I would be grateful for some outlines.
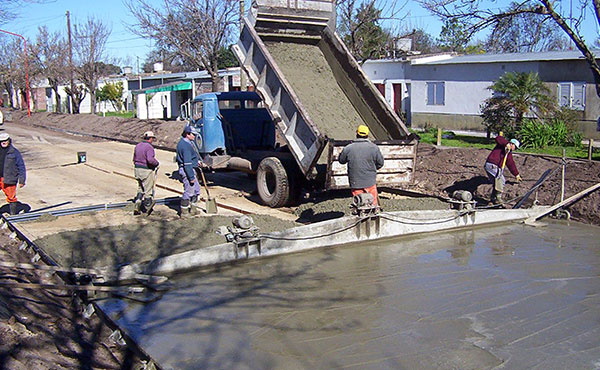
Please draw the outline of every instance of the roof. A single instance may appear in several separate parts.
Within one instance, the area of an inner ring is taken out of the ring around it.
[[[187,90],[192,90],[192,83],[188,81],[176,81],[168,83],[153,86],[143,89],[135,90],[133,94],[141,94],[145,93],[146,94],[160,92],[174,91]]]
[[[415,60],[412,64],[438,65],[447,64],[459,64],[482,63],[516,62],[556,61],[571,60],[584,60],[584,57],[581,52],[577,50],[578,51],[555,51],[547,52],[525,53],[513,53],[491,54],[476,54],[456,56],[443,60],[429,61],[431,62]],[[600,56],[600,50],[592,50],[592,52],[596,57]]]
[[[190,72],[170,73],[148,74],[142,74],[141,76],[143,80],[159,79],[163,80],[174,79],[182,80],[187,79],[209,79],[211,78],[210,74],[206,71],[192,71]],[[239,66],[230,68],[219,70],[219,74],[221,77],[234,75],[238,75],[240,72]],[[127,77],[129,81],[136,81],[140,79],[140,75],[128,75]]]
[[[205,100],[208,97],[214,97],[218,100],[247,100],[258,101],[262,100],[258,93],[251,91],[234,91],[232,92],[212,92],[201,94],[195,97],[194,100],[195,101]]]

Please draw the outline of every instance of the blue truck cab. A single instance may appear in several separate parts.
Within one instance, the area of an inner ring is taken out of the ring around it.
[[[262,100],[256,92],[246,91],[239,91],[235,92],[212,92],[199,95],[193,99],[191,107],[191,119],[190,124],[200,132],[197,142],[198,148],[202,157],[211,156],[221,156],[226,155],[231,156],[251,150],[274,150],[276,142],[275,126],[269,112],[263,105]]]

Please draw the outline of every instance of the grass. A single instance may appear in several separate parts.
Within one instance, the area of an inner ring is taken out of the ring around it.
[[[495,145],[494,140],[483,137],[478,137],[462,135],[457,135],[449,131],[443,131],[442,136],[441,145],[449,147],[458,147],[492,149]],[[563,147],[551,146],[536,149],[528,148],[522,148],[518,151],[520,152],[551,155],[555,156],[562,157]],[[578,148],[570,146],[564,148],[566,153],[566,157],[571,158],[587,159],[588,155],[588,148],[585,146]],[[437,131],[430,131],[421,132],[410,130],[420,136],[420,142],[435,144],[437,143]],[[600,160],[600,149],[594,148],[592,155],[593,160]]]
[[[134,116],[134,112],[107,112],[106,111],[105,116],[110,117],[115,116],[125,118],[133,118]],[[96,113],[97,115],[102,116],[104,115],[100,112],[101,113]]]

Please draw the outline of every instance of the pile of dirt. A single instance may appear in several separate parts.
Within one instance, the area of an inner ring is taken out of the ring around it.
[[[139,142],[142,138],[144,132],[149,130],[153,131],[156,137],[155,145],[174,149],[179,141],[185,123],[179,121],[145,120],[134,118],[110,117],[105,117],[88,114],[71,115],[65,114],[44,112],[34,113],[29,117],[23,111],[12,111],[12,121],[71,133],[91,135],[133,142]]]
[[[85,320],[81,314],[82,308],[69,292],[43,289],[24,289],[1,286],[0,294],[0,369],[115,369],[132,368],[132,364],[139,363],[139,359],[132,353],[109,339],[112,330],[102,323],[96,315]],[[0,267],[0,281],[19,283],[44,283],[63,284],[60,279],[45,272]],[[27,255],[17,249],[20,243],[8,237],[9,230],[0,231],[0,260],[23,263],[28,263]]]
[[[148,261],[152,259],[226,242],[223,236],[215,234],[220,226],[231,226],[232,217],[219,216],[197,217],[185,219],[159,219],[143,224],[125,224],[118,226],[84,229],[53,234],[34,241],[47,253],[53,257],[60,266],[94,267],[98,268],[102,267],[117,266],[128,263],[136,263]],[[296,226],[299,224],[264,215],[251,216],[261,232],[267,232],[278,231]]]
[[[319,129],[321,133],[337,140],[351,140],[355,138],[355,131],[358,124],[366,124],[360,116],[338,84],[333,73],[322,52],[317,45],[304,44],[289,42],[266,42],[267,48],[302,103],[311,118]]]
[[[448,197],[456,190],[469,190],[480,205],[486,205],[492,188],[482,167],[490,151],[485,149],[461,148],[442,148],[420,143],[418,149],[415,176],[415,183],[406,189],[435,196]],[[536,200],[541,205],[554,205],[561,200],[561,158],[521,153],[517,152],[512,155],[523,180],[519,184],[506,169],[507,184],[503,198],[511,201],[506,206],[511,207],[517,202],[513,199],[522,196],[533,187],[545,171],[549,170],[553,172],[523,206],[528,207]],[[575,159],[567,159],[565,170],[565,199],[586,189],[600,182],[600,162]],[[598,212],[600,205],[600,190],[590,194],[568,207],[573,219],[585,223],[600,225],[600,216]]]

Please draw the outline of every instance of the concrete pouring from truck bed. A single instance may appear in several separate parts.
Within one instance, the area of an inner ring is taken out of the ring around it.
[[[363,243],[343,248],[328,248],[172,277],[173,288],[158,301],[145,305],[118,299],[103,300],[97,304],[164,369],[194,369],[350,368],[489,369],[498,367],[516,369],[594,369],[600,364],[600,264],[598,228],[577,223],[551,222],[546,228],[534,228],[516,224],[452,232],[424,237]]]

